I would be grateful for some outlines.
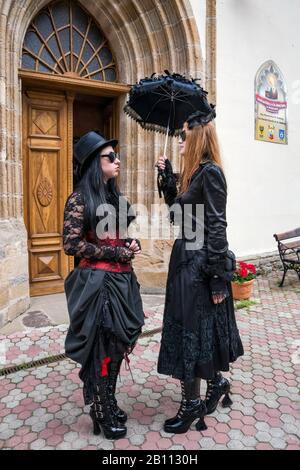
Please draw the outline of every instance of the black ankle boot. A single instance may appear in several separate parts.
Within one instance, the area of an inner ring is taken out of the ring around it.
[[[229,407],[232,405],[232,401],[229,396],[230,392],[230,384],[228,380],[222,376],[221,372],[218,372],[215,378],[207,381],[207,388],[205,401],[207,409],[207,414],[212,414],[216,409],[219,401],[224,394],[222,402],[222,407]]]
[[[179,434],[187,432],[193,422],[197,419],[199,419],[195,428],[199,431],[207,429],[204,421],[204,417],[206,413],[206,407],[204,401],[199,398],[194,398],[199,396],[199,391],[194,389],[196,384],[200,390],[200,380],[195,384],[195,381],[191,382],[181,382],[182,394],[182,400],[177,414],[172,418],[166,420],[164,424],[164,432]]]
[[[182,399],[180,407],[176,416],[167,421],[168,423],[165,422],[164,427],[164,431],[168,433],[172,433],[177,434],[186,433],[189,429],[192,423],[197,419],[199,420],[196,426],[197,431],[201,431],[207,429],[204,421],[204,417],[206,413],[206,408],[205,404],[203,400],[198,399],[189,401]]]
[[[118,360],[120,361],[114,361],[109,364],[109,374],[108,378],[109,390],[111,402],[111,408],[117,419],[120,423],[125,423],[127,420],[127,416],[126,412],[119,407],[115,396],[117,380],[121,365],[122,361],[123,360]]]
[[[96,386],[96,392],[94,396],[94,402],[90,410],[90,415],[92,419],[94,427],[94,434],[99,435],[102,429],[104,434],[107,439],[117,439],[121,438],[125,436],[127,431],[126,427],[119,422],[116,417],[112,410],[111,403],[111,399],[109,389],[108,381],[107,377],[102,377],[99,382],[99,385]]]

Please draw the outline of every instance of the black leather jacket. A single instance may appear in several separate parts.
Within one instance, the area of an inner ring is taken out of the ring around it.
[[[212,294],[224,294],[228,293],[226,286],[227,278],[226,280],[225,262],[228,246],[226,230],[227,226],[226,217],[227,187],[225,176],[221,168],[210,160],[203,161],[193,175],[188,190],[183,194],[178,196],[177,186],[178,178],[173,172],[170,161],[166,159],[166,167],[160,183],[160,188],[163,192],[166,203],[171,206],[175,203],[179,203],[182,207],[188,203],[193,209],[198,204],[204,204],[204,246],[207,250],[207,265],[202,267],[209,278]],[[171,223],[175,219],[171,216]]]

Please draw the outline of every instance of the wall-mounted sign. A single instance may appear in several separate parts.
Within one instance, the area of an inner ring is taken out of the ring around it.
[[[255,82],[255,139],[261,141],[277,143],[283,144],[287,144],[287,92],[285,82],[281,71],[273,61],[269,60],[264,63],[259,69],[256,75]]]

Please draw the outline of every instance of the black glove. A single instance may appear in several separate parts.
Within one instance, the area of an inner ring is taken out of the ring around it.
[[[133,259],[134,257],[134,252],[128,248],[126,247],[115,247],[116,252],[115,257],[116,261],[122,263],[127,263]]]
[[[177,195],[177,186],[178,176],[173,173],[171,162],[167,158],[165,161],[165,170],[160,170],[158,173],[158,178],[157,182],[159,193],[160,198],[163,192],[166,204],[170,207],[174,202]]]
[[[224,279],[216,275],[215,275],[209,279],[209,283],[211,294],[212,296],[217,295],[224,295],[225,297],[228,296],[228,292],[226,282]]]

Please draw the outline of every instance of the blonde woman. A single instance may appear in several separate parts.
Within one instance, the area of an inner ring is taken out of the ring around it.
[[[213,412],[216,408],[219,400],[224,395],[223,406],[228,406],[232,403],[229,397],[230,384],[219,371],[229,371],[229,364],[243,354],[243,347],[236,324],[230,280],[230,273],[226,271],[226,257],[228,246],[226,231],[226,211],[227,187],[222,166],[216,130],[213,120],[215,116],[214,106],[208,106],[209,110],[205,113],[199,111],[190,116],[184,126],[179,139],[180,154],[183,159],[183,170],[178,184],[169,160],[162,156],[156,164],[163,173],[161,188],[166,202],[170,207],[176,202],[184,213],[186,207],[190,213],[184,220],[193,220],[190,229],[197,234],[202,227],[203,242],[199,243],[196,236],[194,245],[190,250],[186,224],[182,227],[182,235],[174,243],[169,266],[161,344],[158,362],[158,372],[179,379],[181,384],[182,396],[180,407],[176,416],[165,421],[164,430],[170,433],[186,433],[193,422],[198,419],[196,426],[198,430],[205,430],[204,416]],[[207,390],[205,400],[200,399],[200,379],[207,380]],[[203,223],[198,226],[197,205],[204,205]]]

